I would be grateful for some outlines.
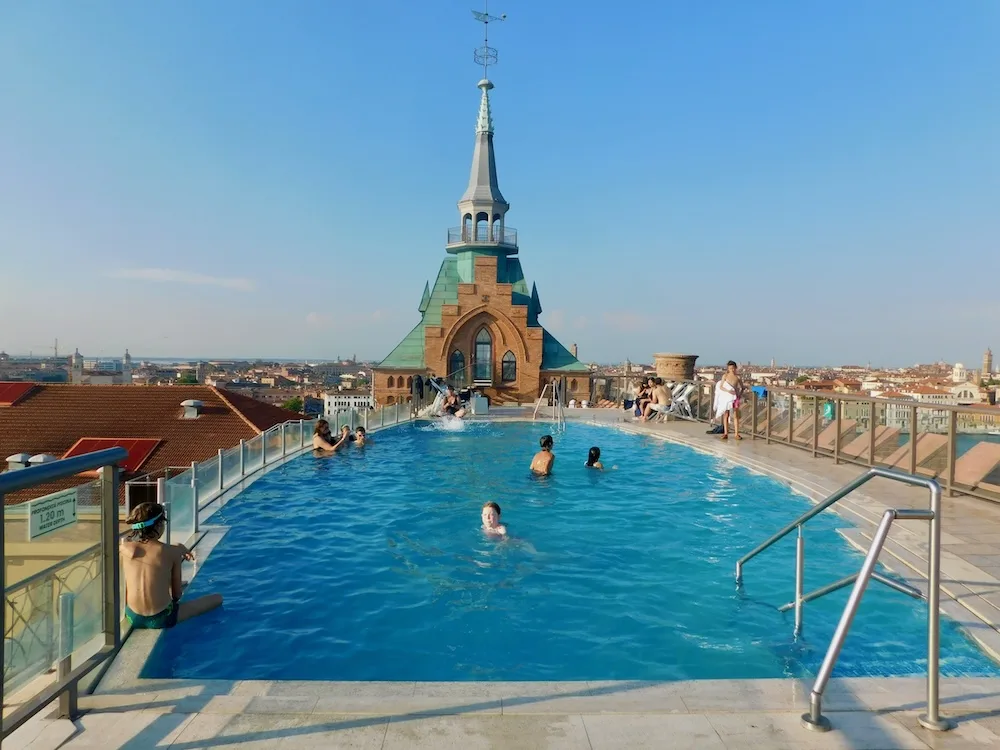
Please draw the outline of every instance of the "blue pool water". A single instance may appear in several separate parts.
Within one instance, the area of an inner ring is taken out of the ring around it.
[[[809,675],[817,670],[845,601],[847,590],[806,605],[804,638],[793,639],[791,614],[776,611],[793,593],[794,541],[790,538],[747,565],[743,595],[733,584],[733,561],[810,505],[775,481],[680,446],[607,428],[574,424],[556,437],[554,474],[547,478],[532,478],[526,468],[547,425],[520,423],[467,424],[465,432],[453,433],[417,423],[382,431],[369,446],[324,459],[306,455],[263,477],[211,519],[232,527],[193,581],[189,595],[221,591],[225,608],[181,625],[161,637],[143,673],[146,677],[361,680],[537,680],[755,678]],[[872,583],[838,663],[836,675],[904,675],[923,671],[926,606]],[[807,532],[807,589],[858,570],[862,558],[834,531],[844,520],[826,513],[809,524]],[[946,675],[1000,675],[1000,671],[948,620],[942,622],[942,669]],[[497,500],[514,539],[500,543],[480,533],[480,507],[486,500]],[[589,446],[600,445],[608,472],[584,469]]]

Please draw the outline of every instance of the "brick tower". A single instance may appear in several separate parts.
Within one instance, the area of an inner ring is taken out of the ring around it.
[[[374,370],[374,396],[381,405],[408,400],[413,375],[445,377],[456,386],[474,386],[494,402],[531,401],[538,397],[543,383],[554,377],[566,377],[567,398],[588,399],[590,392],[590,370],[540,325],[539,316],[542,311],[536,287],[527,285],[518,256],[518,232],[505,224],[510,206],[499,190],[493,140],[494,133],[489,93],[495,86],[485,77],[477,83],[481,93],[470,179],[466,190],[458,202],[460,226],[447,230],[446,254],[433,285],[426,284],[419,306],[421,320]]]

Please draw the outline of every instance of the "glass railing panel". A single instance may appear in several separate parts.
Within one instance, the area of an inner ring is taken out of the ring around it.
[[[301,425],[297,422],[287,422],[284,428],[284,434],[286,453],[292,452],[298,450],[301,446]]]
[[[818,398],[812,394],[805,394],[793,397],[793,404],[791,438],[793,444],[811,448],[813,443],[813,435],[817,432],[819,411],[818,404]]]
[[[269,463],[281,457],[282,453],[282,434],[280,424],[268,429],[264,434],[264,439],[266,446],[266,460]]]
[[[263,436],[258,435],[245,442],[245,460],[244,469],[245,473],[259,469],[262,465]]]
[[[222,464],[223,482],[225,487],[229,487],[241,478],[240,467],[240,460],[241,446],[237,445],[224,451],[222,455]]]
[[[201,505],[220,491],[219,482],[219,462],[218,455],[197,465],[196,474],[196,481],[198,492],[198,501]]]
[[[193,534],[195,526],[194,489],[191,485],[191,474],[189,470],[167,480],[165,488],[166,492],[166,501],[169,509],[170,539],[171,543],[185,543],[189,536]],[[200,475],[197,481],[201,482]]]
[[[55,664],[60,657],[60,635],[65,618],[72,617],[66,624],[74,637],[62,643],[79,660],[96,652],[102,641],[94,640],[101,634],[103,603],[103,576],[100,541],[101,515],[101,482],[94,481],[31,499],[31,508],[49,507],[45,516],[36,513],[33,522],[28,501],[5,506],[3,512],[5,538],[4,563],[6,572],[4,654],[3,670],[5,709],[20,703],[56,681]],[[76,514],[66,512],[75,501]]]

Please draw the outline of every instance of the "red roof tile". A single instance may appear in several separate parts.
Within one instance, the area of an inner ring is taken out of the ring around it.
[[[34,388],[35,384],[31,382],[0,382],[0,407],[7,407],[12,406],[24,397]]]
[[[301,418],[298,414],[229,393],[222,394],[213,387],[200,385],[184,386],[92,385],[36,384],[33,390],[12,407],[0,409],[0,459],[16,453],[63,455],[83,436],[114,436],[118,438],[155,438],[161,440],[141,467],[143,473],[151,473],[170,466],[183,466],[212,457],[221,448],[228,448],[284,421]],[[71,479],[4,497],[6,504],[19,502],[85,481]],[[201,401],[203,406],[198,419],[183,419],[181,402],[189,399]]]

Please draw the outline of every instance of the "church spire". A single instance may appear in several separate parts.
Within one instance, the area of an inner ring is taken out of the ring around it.
[[[482,91],[472,165],[468,187],[460,200],[459,207],[464,213],[470,213],[474,216],[482,210],[491,216],[506,213],[509,206],[499,190],[493,141],[493,125],[488,92],[495,87],[488,79],[483,79],[477,85]]]

